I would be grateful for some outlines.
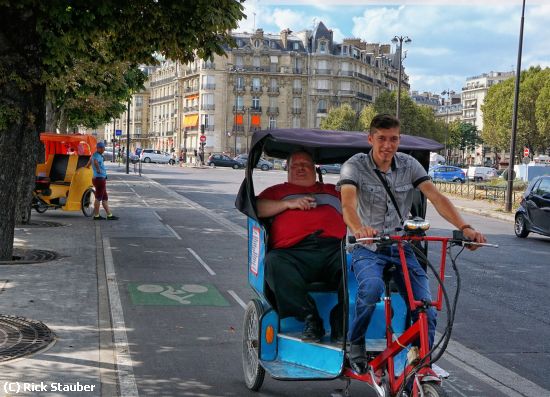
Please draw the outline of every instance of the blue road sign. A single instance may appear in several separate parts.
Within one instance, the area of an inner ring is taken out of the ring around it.
[[[115,135],[117,136],[121,136],[122,134],[122,130],[118,129],[115,130]]]

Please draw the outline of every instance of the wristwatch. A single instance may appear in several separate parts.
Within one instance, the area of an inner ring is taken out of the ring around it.
[[[461,230],[459,231],[464,231],[466,229],[470,229],[475,230],[470,224],[466,224],[464,225],[459,228]]]

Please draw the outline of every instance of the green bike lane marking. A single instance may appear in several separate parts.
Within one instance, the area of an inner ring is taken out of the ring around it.
[[[128,283],[128,289],[131,300],[134,305],[149,305],[172,306],[229,306],[229,304],[216,288],[211,284],[187,284],[183,283],[179,284],[167,283]]]

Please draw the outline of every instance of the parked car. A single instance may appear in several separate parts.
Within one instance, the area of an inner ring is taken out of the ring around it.
[[[323,165],[319,165],[318,168],[319,168],[321,173],[324,174],[331,173],[338,174],[340,173],[341,165],[342,164],[325,164]]]
[[[464,171],[460,168],[452,166],[442,165],[436,165],[429,170],[428,175],[435,181],[446,181],[459,182],[464,183],[466,178]]]
[[[206,164],[209,166],[231,167],[234,169],[244,168],[244,164],[224,154],[213,154],[208,157]]]
[[[282,169],[286,171],[287,171],[287,160],[283,160],[282,163]]]
[[[538,233],[543,235],[550,236],[550,176],[541,176],[534,179],[527,187],[519,207],[515,215],[515,221],[514,230],[517,237],[523,238],[527,237],[530,232]]]
[[[143,149],[140,154],[140,158],[142,162],[147,163],[153,162],[156,163],[168,163],[172,165],[176,162],[171,154],[159,150],[153,149]]]
[[[270,170],[274,168],[274,164],[266,159],[260,158],[256,166],[256,168],[258,168],[264,171],[266,171]],[[248,160],[248,154],[241,154],[233,158],[244,166],[242,167],[246,167]]]
[[[480,166],[471,166],[468,168],[467,175],[468,179],[476,182],[485,181],[498,177],[496,169],[490,167]]]
[[[112,161],[113,159],[113,147],[105,147],[105,149],[103,153],[104,160],[107,161]],[[136,155],[132,153],[130,155],[130,162],[135,163],[139,162],[139,156]],[[126,159],[125,153],[121,153],[122,159],[122,161],[125,161]],[[118,154],[118,150],[119,149],[115,148],[115,160]]]

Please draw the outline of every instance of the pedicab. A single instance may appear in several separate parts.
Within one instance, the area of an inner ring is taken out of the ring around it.
[[[402,265],[407,292],[405,298],[399,294],[389,277],[385,277],[386,290],[376,307],[365,336],[369,365],[368,373],[360,375],[352,371],[345,355],[346,341],[332,342],[328,336],[331,332],[330,310],[337,304],[337,291],[321,283],[314,283],[307,288],[315,302],[327,333],[317,344],[300,340],[303,323],[295,318],[279,318],[268,287],[264,281],[264,260],[267,249],[268,234],[265,221],[257,216],[253,177],[254,167],[262,155],[284,159],[297,149],[310,152],[316,165],[342,163],[356,153],[370,151],[366,133],[304,129],[275,129],[254,132],[245,175],[236,200],[236,207],[248,217],[248,281],[257,296],[247,304],[243,327],[243,348],[242,357],[245,383],[248,388],[255,391],[260,389],[266,372],[276,380],[330,380],[342,378],[346,385],[342,395],[350,395],[349,387],[351,379],[365,382],[374,389],[379,397],[412,396],[440,397],[446,395],[441,386],[441,379],[430,366],[441,357],[450,338],[458,291],[452,304],[443,284],[447,250],[452,245],[465,244],[460,231],[451,237],[428,237],[425,233],[430,224],[423,220],[426,212],[426,200],[420,192],[416,193],[411,212],[412,219],[406,222],[402,232],[378,237],[376,243],[397,244],[403,264],[404,257],[403,246],[411,243],[420,261],[432,269],[438,282],[437,298],[432,302],[414,301],[406,264]],[[346,244],[355,242],[342,240],[342,266],[344,286],[345,310],[342,327],[345,336],[354,312],[357,284],[351,268],[351,256],[346,250]],[[401,134],[399,150],[415,157],[428,170],[430,152],[442,149],[442,145],[429,139]],[[447,313],[447,321],[443,336],[430,350],[428,346],[426,307],[432,306],[441,312],[444,300]],[[439,269],[435,269],[427,259],[428,241],[441,243],[441,255]],[[417,322],[412,322],[404,298],[412,308],[420,311]],[[456,257],[451,257],[453,268],[458,273],[455,264]],[[320,182],[323,175],[318,171]]]
[[[96,140],[92,135],[70,134],[66,135],[51,133],[40,133],[40,140],[44,147],[45,155],[45,162],[37,165],[36,170],[36,180],[31,207],[39,213],[43,213],[50,209],[60,209],[66,211],[80,211],[89,218],[93,213],[92,195],[94,191],[92,183],[93,171],[89,168],[85,167],[96,147]]]

